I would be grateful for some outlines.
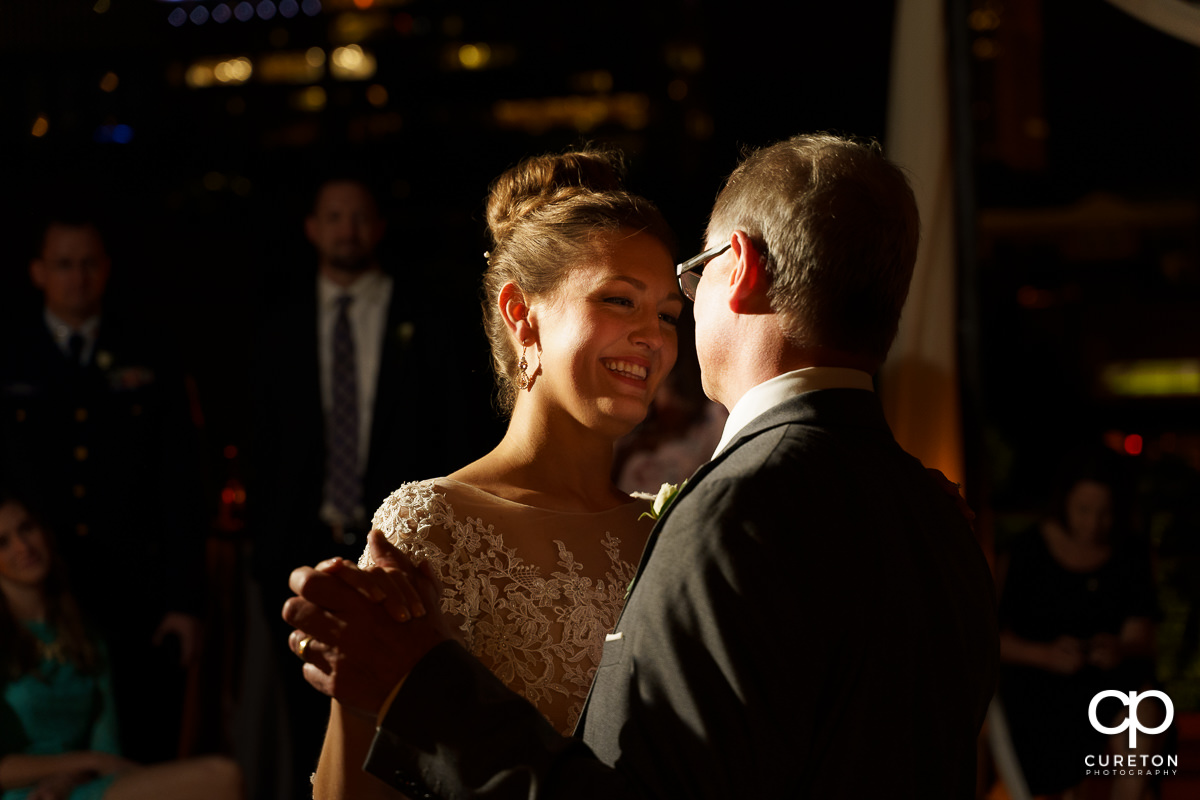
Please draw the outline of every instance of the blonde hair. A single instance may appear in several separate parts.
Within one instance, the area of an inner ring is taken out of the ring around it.
[[[626,191],[622,186],[623,160],[617,151],[585,149],[561,154],[531,157],[500,175],[491,186],[486,212],[491,245],[483,281],[484,326],[490,345],[497,386],[497,405],[504,414],[511,413],[516,398],[517,354],[498,306],[499,292],[508,281],[517,285],[528,299],[545,296],[556,290],[570,270],[579,265],[599,246],[597,236],[624,230],[650,233],[674,254],[674,236],[658,209],[650,201]]]

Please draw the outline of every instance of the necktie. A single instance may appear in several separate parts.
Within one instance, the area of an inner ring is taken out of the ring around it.
[[[85,344],[84,336],[77,332],[72,332],[67,343],[69,356],[71,361],[74,366],[82,366],[82,356]]]
[[[345,522],[352,522],[358,515],[362,491],[358,473],[359,407],[355,346],[347,310],[354,299],[348,295],[341,295],[337,300],[339,307],[333,330],[331,383],[332,389],[332,405],[328,428],[328,473],[331,501]]]

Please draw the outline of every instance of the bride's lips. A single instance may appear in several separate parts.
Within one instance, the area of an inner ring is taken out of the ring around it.
[[[650,370],[648,361],[642,358],[633,357],[625,358],[607,358],[601,359],[601,363],[611,374],[625,382],[641,387],[645,386]]]

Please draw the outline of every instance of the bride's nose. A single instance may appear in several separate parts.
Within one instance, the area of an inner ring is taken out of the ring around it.
[[[663,324],[656,310],[651,310],[638,316],[637,326],[631,331],[630,340],[635,344],[641,344],[652,350],[657,350],[662,347],[664,339],[662,328]]]

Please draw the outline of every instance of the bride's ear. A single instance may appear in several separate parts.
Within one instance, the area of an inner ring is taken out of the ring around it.
[[[535,338],[534,326],[531,318],[529,305],[523,292],[517,284],[510,281],[503,286],[498,295],[498,301],[499,311],[507,327],[517,343],[525,345],[532,342]]]

